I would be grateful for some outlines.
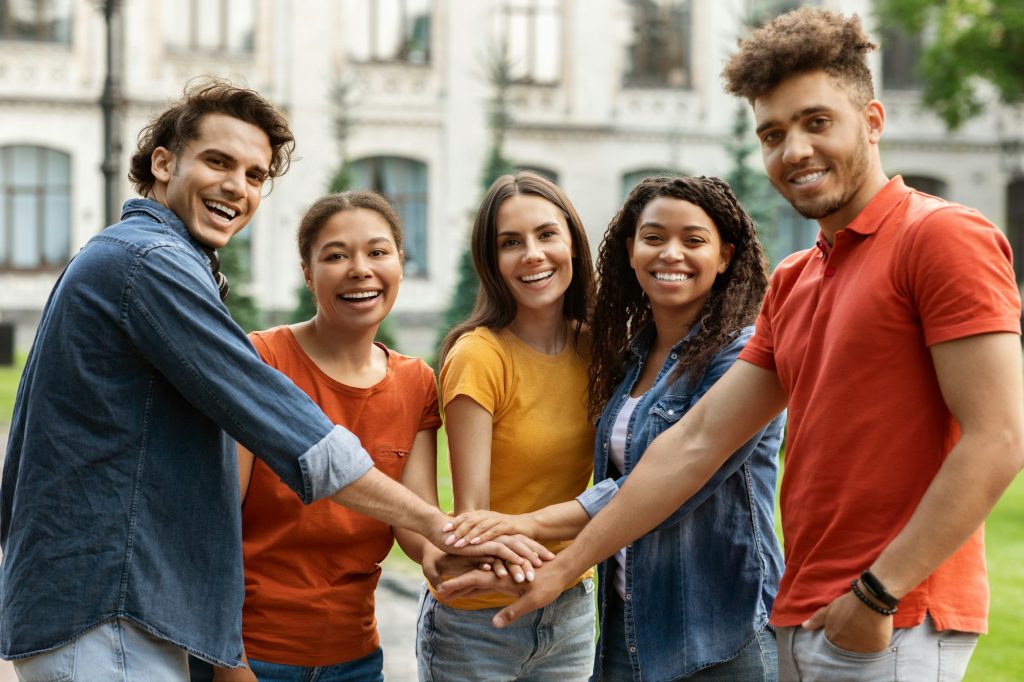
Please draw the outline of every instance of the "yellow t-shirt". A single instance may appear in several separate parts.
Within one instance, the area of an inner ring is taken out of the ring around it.
[[[443,407],[460,394],[472,399],[493,415],[490,476],[490,509],[509,514],[526,513],[554,504],[572,500],[586,488],[592,476],[595,431],[587,414],[587,367],[589,360],[589,342],[581,337],[579,352],[570,338],[561,354],[550,356],[533,349],[508,330],[494,331],[482,327],[462,335],[448,354],[440,375]],[[457,608],[476,609],[505,606],[515,601],[509,594],[495,594],[445,602]],[[556,553],[568,545],[569,540],[545,544]]]

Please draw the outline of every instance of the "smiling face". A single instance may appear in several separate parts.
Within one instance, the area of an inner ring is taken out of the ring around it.
[[[829,235],[843,228],[859,213],[886,181],[880,165],[877,149],[884,121],[884,111],[876,99],[859,108],[852,102],[848,91],[824,71],[815,71],[786,79],[768,94],[755,100],[753,107],[766,173],[777,190],[804,217],[819,220],[823,230]]]
[[[402,277],[402,257],[388,222],[376,211],[363,208],[356,208],[335,213],[324,223],[312,245],[309,263],[302,265],[307,287],[317,300],[317,319],[340,326],[365,330],[372,328],[374,332],[393,307]]]
[[[205,246],[215,249],[221,248],[250,221],[259,205],[263,186],[269,174],[272,153],[268,135],[256,126],[225,114],[207,114],[200,121],[198,138],[187,141],[178,154],[164,147],[157,147],[152,154],[152,172],[156,179],[150,197],[167,207],[180,218],[195,239]]]
[[[573,273],[572,266],[573,246],[565,217],[554,203],[536,195],[521,194],[511,196],[502,203],[497,212],[497,238],[498,268],[502,279],[511,292],[520,313],[525,309],[535,311],[554,310],[561,314],[564,296],[571,282]]]
[[[717,276],[726,271],[734,250],[733,244],[723,243],[715,223],[702,208],[688,201],[667,197],[658,197],[649,202],[640,213],[633,238],[626,240],[630,263],[641,287],[649,299],[655,318],[663,315],[682,316],[689,323],[696,317],[710,292]]]

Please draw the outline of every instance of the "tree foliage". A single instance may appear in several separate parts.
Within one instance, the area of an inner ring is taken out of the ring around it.
[[[262,315],[260,309],[248,290],[251,279],[251,242],[247,239],[236,237],[224,247],[218,250],[221,271],[228,279],[230,291],[225,303],[233,319],[244,331],[248,332],[262,328]]]
[[[731,167],[725,178],[739,201],[755,223],[759,238],[766,251],[770,251],[771,242],[776,238],[774,226],[777,220],[778,204],[775,198],[775,192],[763,171],[753,169],[748,158],[760,148],[751,130],[749,107],[744,101],[737,105],[733,119],[732,134],[725,147],[732,160]]]
[[[1018,104],[1024,101],[1024,3],[1019,0],[875,0],[875,10],[880,26],[896,26],[909,33],[925,32],[928,39],[921,55],[920,74],[923,81],[922,102],[938,114],[950,130],[955,129],[984,110],[984,97],[979,87],[984,81],[993,88],[1003,103]]]

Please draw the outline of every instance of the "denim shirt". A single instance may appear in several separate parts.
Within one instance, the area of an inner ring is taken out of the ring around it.
[[[625,632],[635,680],[674,680],[736,656],[766,625],[783,568],[782,553],[774,532],[773,522],[777,461],[785,419],[783,412],[734,453],[706,484],[659,526],[627,547],[625,586]],[[681,348],[695,335],[696,327],[671,350],[651,389],[640,398],[629,421],[624,456],[625,475],[616,481],[607,477],[611,433],[619,411],[641,371],[655,333],[650,326],[631,344],[626,376],[614,392],[598,422],[595,450],[595,480],[600,482],[577,498],[591,517],[604,508],[624,482],[653,439],[675,424],[731,366],[754,331],[751,325],[715,355],[696,387],[684,377],[672,380]],[[610,568],[615,569],[614,558],[599,565],[598,613],[603,627]],[[604,643],[602,636],[595,661],[594,680],[601,678]]]
[[[233,666],[241,656],[241,611],[244,593],[237,460],[231,436],[255,452],[307,503],[332,493],[363,475],[373,464],[355,436],[330,422],[316,405],[286,377],[264,364],[219,298],[207,259],[184,225],[169,209],[145,199],[127,201],[121,222],[94,236],[70,263],[50,294],[19,386],[0,490],[0,540],[4,557],[0,573],[0,655],[15,659],[58,647],[104,621],[123,617],[211,662]]]

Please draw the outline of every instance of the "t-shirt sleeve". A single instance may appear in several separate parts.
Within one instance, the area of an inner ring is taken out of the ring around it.
[[[755,325],[755,332],[746,345],[740,352],[738,358],[770,371],[776,371],[772,321],[772,313],[773,291],[777,285],[777,275],[773,277]]]
[[[441,420],[439,410],[437,384],[433,370],[427,364],[420,361],[421,375],[421,379],[425,397],[424,402],[424,406],[419,425],[418,430],[435,429],[439,428],[441,424]]]
[[[907,264],[904,285],[920,315],[926,346],[978,334],[1004,332],[1020,334],[1021,302],[1012,266],[1012,253],[1006,237],[977,211],[958,205],[951,205],[932,212],[923,218],[909,240],[901,261]]]
[[[447,406],[455,397],[463,395],[472,399],[493,415],[498,411],[503,402],[505,389],[504,372],[505,363],[501,353],[495,342],[475,332],[470,332],[459,339],[447,356],[441,372],[441,393],[443,406]]]

